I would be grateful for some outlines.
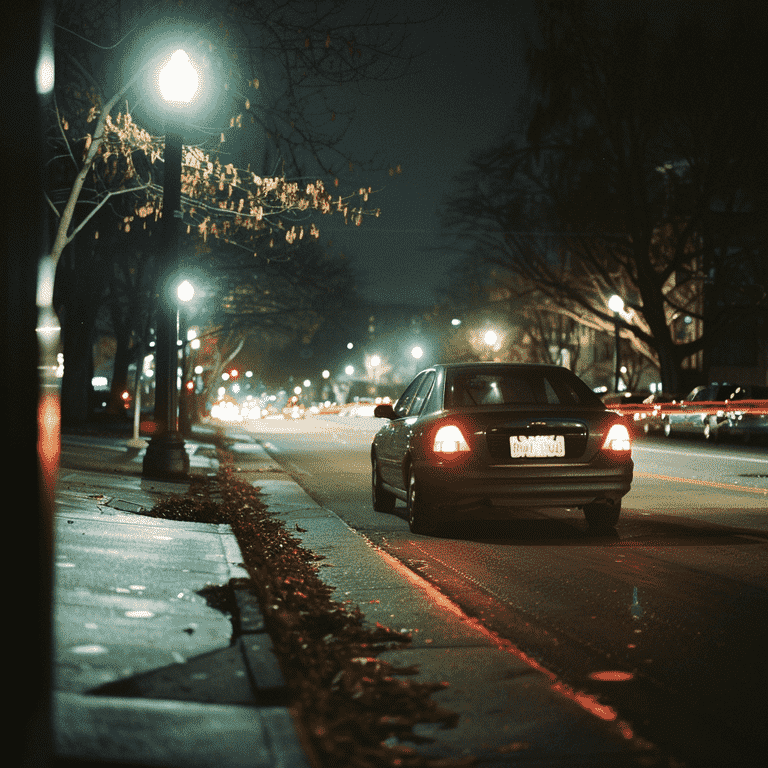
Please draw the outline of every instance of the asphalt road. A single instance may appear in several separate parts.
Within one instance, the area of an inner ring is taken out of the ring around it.
[[[616,710],[639,733],[691,766],[760,765],[768,752],[767,725],[768,655],[764,638],[768,614],[768,450],[737,446],[713,446],[694,441],[643,439],[634,444],[635,479],[615,535],[597,538],[588,534],[581,513],[575,510],[517,511],[510,520],[475,521],[430,538],[409,533],[402,504],[390,515],[374,513],[370,501],[370,443],[379,421],[339,417],[296,421],[264,420],[247,427],[312,497],[426,579],[491,630],[510,641],[574,689],[593,694]]]

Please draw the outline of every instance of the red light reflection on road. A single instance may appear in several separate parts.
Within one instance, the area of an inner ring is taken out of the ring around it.
[[[589,675],[590,679],[598,681],[604,681],[617,682],[630,680],[634,678],[634,673],[612,670],[608,671],[593,672]]]

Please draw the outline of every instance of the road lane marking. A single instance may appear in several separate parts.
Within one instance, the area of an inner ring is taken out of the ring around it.
[[[719,483],[711,481],[660,475],[652,473],[634,472],[634,477],[639,477],[651,479],[672,481],[717,488],[757,494],[768,495],[768,489],[760,488],[753,488],[732,484]]]

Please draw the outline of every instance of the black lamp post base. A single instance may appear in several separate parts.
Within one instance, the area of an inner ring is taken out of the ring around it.
[[[144,477],[158,479],[186,479],[189,475],[190,463],[188,454],[185,448],[183,438],[177,434],[166,434],[152,437],[145,454],[142,473]]]

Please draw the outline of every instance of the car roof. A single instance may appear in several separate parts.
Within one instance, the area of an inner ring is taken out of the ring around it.
[[[533,370],[541,369],[552,370],[564,370],[570,373],[569,369],[559,365],[542,363],[515,363],[503,362],[479,361],[477,362],[447,363],[442,363],[431,367],[434,368],[441,368],[447,370],[455,370],[479,368],[501,368],[510,369]]]

